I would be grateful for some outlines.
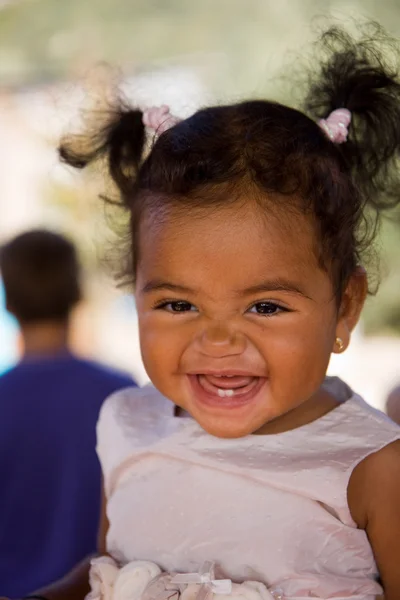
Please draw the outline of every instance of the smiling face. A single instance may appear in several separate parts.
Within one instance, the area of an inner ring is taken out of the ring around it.
[[[353,325],[345,315],[339,318],[330,276],[319,267],[313,248],[315,241],[310,223],[302,215],[284,214],[267,216],[252,202],[193,215],[190,211],[184,216],[176,208],[152,226],[147,218],[141,225],[136,297],[143,360],[150,379],[160,392],[191,414],[206,431],[220,437],[238,437],[260,430],[265,424],[302,409],[315,395],[324,379],[336,336],[340,335],[347,345],[349,329]]]

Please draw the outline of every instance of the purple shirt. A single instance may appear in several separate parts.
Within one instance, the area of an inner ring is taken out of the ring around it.
[[[134,385],[133,380],[128,376],[93,362],[79,359],[68,353],[52,359],[26,359],[0,377],[0,594],[16,599],[61,577],[87,555],[96,551],[97,536],[100,512],[101,484],[101,471],[95,451],[96,439],[96,425],[100,408],[107,396],[119,389]]]

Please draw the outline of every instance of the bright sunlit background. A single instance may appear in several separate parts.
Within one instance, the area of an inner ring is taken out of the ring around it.
[[[69,0],[65,2],[50,0],[0,0],[0,243],[31,226],[44,225],[66,233],[78,244],[85,267],[86,301],[75,314],[74,345],[78,351],[130,371],[143,383],[146,377],[140,362],[134,303],[130,295],[117,291],[104,259],[112,250],[103,207],[97,197],[97,188],[88,178],[71,172],[58,164],[55,149],[60,136],[76,126],[78,110],[99,95],[109,94],[116,76],[122,77],[124,92],[138,105],[168,103],[176,114],[185,116],[204,104],[237,100],[244,97],[263,96],[294,103],[290,88],[291,74],[296,73],[296,64],[325,22],[351,19],[354,27],[363,18],[376,18],[394,35],[400,37],[400,3],[396,0],[208,0]],[[388,390],[400,381],[400,223],[387,221],[381,233],[383,283],[377,297],[369,301],[362,323],[355,335],[350,350],[332,361],[331,372],[341,375],[374,405],[382,406]],[[17,360],[20,347],[16,325],[5,311],[0,287],[0,372]]]

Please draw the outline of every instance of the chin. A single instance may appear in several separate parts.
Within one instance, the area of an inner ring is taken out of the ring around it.
[[[208,418],[204,418],[204,415],[198,415],[188,409],[192,416],[202,428],[209,434],[215,437],[227,439],[235,439],[244,437],[250,435],[259,429],[260,426],[250,423],[243,422],[243,420],[236,422],[230,422],[225,417]]]

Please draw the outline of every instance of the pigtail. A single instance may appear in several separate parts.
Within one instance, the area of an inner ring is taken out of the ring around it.
[[[138,172],[142,162],[146,139],[143,121],[143,114],[140,110],[121,105],[116,108],[105,113],[93,113],[93,118],[96,118],[97,125],[88,127],[87,133],[69,136],[62,140],[58,150],[61,161],[81,170],[97,160],[105,159],[109,175],[117,187],[124,201],[135,186]],[[100,120],[104,120],[102,124],[98,125]]]
[[[367,27],[360,39],[354,39],[342,30],[334,27],[325,32],[319,43],[318,56],[324,57],[317,80],[312,81],[305,103],[305,111],[316,120],[327,117],[334,109],[345,108],[351,112],[351,121],[347,142],[337,146],[357,188],[361,191],[366,201],[377,209],[393,207],[400,203],[400,173],[398,162],[400,151],[400,107],[399,50],[396,41],[392,39],[376,23]]]

